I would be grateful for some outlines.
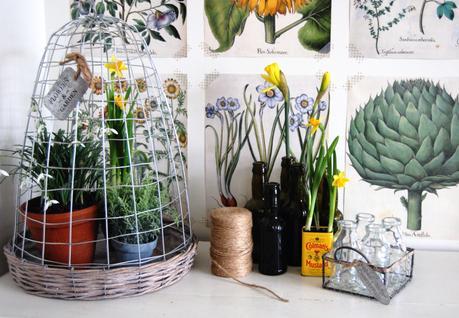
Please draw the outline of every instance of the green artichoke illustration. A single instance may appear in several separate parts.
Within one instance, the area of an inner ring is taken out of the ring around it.
[[[370,98],[366,105],[357,111],[350,124],[348,139],[349,157],[353,166],[365,182],[372,185],[397,191],[408,190],[408,196],[400,199],[407,211],[407,227],[411,230],[422,230],[422,202],[429,193],[436,195],[438,190],[455,186],[459,183],[459,99],[454,100],[450,94],[441,86],[430,81],[419,79],[418,80],[396,81],[374,98]]]

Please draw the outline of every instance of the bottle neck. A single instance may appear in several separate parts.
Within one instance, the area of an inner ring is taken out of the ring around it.
[[[265,182],[265,180],[264,175],[258,175],[254,174],[252,178],[252,195],[253,199],[258,200],[262,200],[263,198],[263,186]]]

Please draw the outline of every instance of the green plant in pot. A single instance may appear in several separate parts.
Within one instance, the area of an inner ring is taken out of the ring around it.
[[[160,187],[161,199],[158,196],[158,183],[148,176],[142,179],[142,185],[134,187],[128,186],[108,190],[107,195],[110,237],[113,237],[110,241],[111,246],[115,253],[117,260],[121,262],[146,259],[151,257],[156,247],[161,226],[161,207],[165,213],[163,205],[170,200],[169,199],[166,191]]]
[[[44,256],[44,260],[70,265],[91,263],[94,257],[95,243],[97,236],[97,225],[99,194],[97,190],[100,177],[98,170],[101,166],[101,158],[102,146],[99,140],[90,134],[86,134],[83,127],[76,128],[74,133],[70,133],[60,128],[57,132],[49,132],[43,120],[39,119],[36,135],[29,135],[25,146],[18,146],[17,150],[13,151],[11,157],[20,162],[9,173],[20,176],[21,186],[21,191],[33,193],[37,192],[41,194],[25,202],[20,207],[21,213],[33,240],[39,242],[45,242],[36,244],[37,253]]]
[[[168,188],[162,186],[160,182],[151,175],[149,159],[146,153],[138,148],[134,152],[134,140],[136,140],[136,129],[140,127],[135,108],[137,96],[141,92],[134,86],[130,86],[123,76],[123,70],[128,70],[123,62],[114,56],[105,66],[110,74],[110,80],[106,82],[106,92],[107,107],[105,115],[106,124],[110,132],[108,139],[109,149],[111,186],[107,188],[106,201],[107,205],[108,227],[107,237],[118,262],[139,261],[152,257],[153,252],[156,247],[161,226],[161,215],[172,209],[169,205]]]

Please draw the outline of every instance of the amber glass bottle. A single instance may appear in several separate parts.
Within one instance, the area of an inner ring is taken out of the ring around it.
[[[301,266],[301,254],[302,250],[301,246],[302,238],[302,229],[306,222],[307,214],[307,204],[305,186],[304,182],[305,172],[304,166],[298,162],[291,165],[289,172],[289,201],[283,215],[285,215],[286,227],[286,235],[287,257],[289,266]]]
[[[279,275],[285,273],[287,270],[287,261],[285,235],[285,223],[279,216],[279,193],[280,191],[278,183],[267,183],[265,186],[265,210],[263,220],[260,229],[260,249],[259,272],[266,275]]]
[[[264,208],[264,196],[263,189],[266,179],[267,168],[265,162],[254,162],[252,170],[252,198],[246,203],[245,208],[252,212],[253,228],[252,226],[253,248],[252,256],[254,263],[257,263],[259,259],[259,248],[260,244],[259,240],[260,236],[259,232],[261,219],[262,219]]]

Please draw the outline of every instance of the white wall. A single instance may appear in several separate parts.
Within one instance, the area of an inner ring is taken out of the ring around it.
[[[0,30],[0,148],[11,147],[12,144],[22,143],[28,110],[37,68],[44,48],[46,38],[45,29],[44,0],[24,0],[22,1],[3,1],[0,16],[1,25]],[[0,246],[4,246],[11,236],[15,202],[15,191],[12,183],[8,181],[0,185]],[[0,261],[0,274],[7,270],[6,260],[1,252]],[[5,163],[5,159],[0,159],[0,164]]]

